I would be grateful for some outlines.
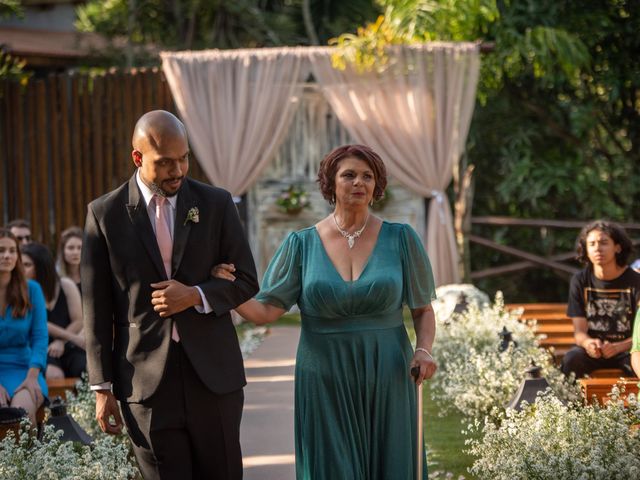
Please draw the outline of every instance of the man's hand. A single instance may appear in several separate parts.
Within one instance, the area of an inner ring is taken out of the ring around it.
[[[96,393],[96,418],[103,432],[110,434],[118,434],[122,432],[123,422],[120,413],[119,407],[116,399],[112,392],[108,390],[98,390]]]
[[[65,341],[58,339],[51,341],[48,347],[48,355],[53,358],[59,358],[63,355],[65,348]]]
[[[589,338],[583,342],[582,346],[585,350],[588,355],[593,358],[601,358],[603,355],[602,348],[604,343],[599,339],[593,338]]]
[[[606,359],[611,358],[622,352],[618,343],[612,343],[605,341],[602,345],[601,349],[602,357]]]
[[[187,286],[175,280],[169,280],[150,284],[155,290],[152,294],[151,302],[155,311],[159,313],[160,317],[167,317],[185,310],[196,305],[202,305],[202,300],[198,291],[195,287]]]

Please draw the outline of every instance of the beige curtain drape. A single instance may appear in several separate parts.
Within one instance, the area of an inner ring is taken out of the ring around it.
[[[459,282],[457,251],[449,202],[444,192],[451,181],[454,167],[463,151],[473,111],[480,63],[478,45],[470,43],[431,43],[422,45],[398,47],[389,52],[390,63],[383,72],[359,73],[352,69],[338,71],[331,66],[331,48],[309,49],[312,71],[338,118],[357,141],[370,146],[380,153],[387,165],[390,174],[420,195],[432,198],[429,208],[426,232],[423,236],[433,266],[436,283],[440,285]]]
[[[305,48],[290,48],[186,52],[165,52],[161,54],[163,68],[180,115],[188,130],[191,144],[209,180],[214,184],[228,190],[234,195],[240,195],[247,191],[273,157],[286,135],[309,71]]]

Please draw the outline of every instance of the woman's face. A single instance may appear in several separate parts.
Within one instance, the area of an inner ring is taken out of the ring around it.
[[[367,163],[360,159],[353,157],[346,157],[339,162],[335,178],[335,188],[336,204],[351,206],[367,205],[373,197],[376,183],[374,173]]]
[[[615,243],[609,235],[597,229],[594,229],[587,234],[586,240],[587,256],[593,265],[603,266],[612,263],[616,264],[616,254],[621,252],[621,246]]]
[[[0,273],[9,273],[13,271],[16,265],[18,257],[18,247],[16,242],[12,239],[8,237],[2,237],[0,240]]]
[[[75,237],[70,237],[67,241],[64,247],[63,252],[65,262],[71,265],[80,265],[82,243],[82,239]]]
[[[22,253],[22,261],[25,273],[26,278],[29,279],[35,280],[36,276],[36,272],[34,263],[32,259],[29,255]]]

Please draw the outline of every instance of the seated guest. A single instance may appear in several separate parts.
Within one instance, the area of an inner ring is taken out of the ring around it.
[[[86,357],[84,337],[82,333],[82,311],[80,294],[73,281],[68,278],[60,278],[56,271],[53,257],[47,247],[37,242],[21,247],[26,276],[37,281],[41,286],[45,297],[48,319],[49,342],[46,377],[48,379],[80,376],[86,369]]]
[[[583,227],[577,242],[578,259],[587,267],[574,275],[571,281],[568,303],[567,315],[573,319],[576,345],[563,358],[561,369],[566,374],[574,372],[578,379],[589,374],[594,370],[604,368],[618,368],[623,370],[625,375],[633,375],[630,363],[630,350],[632,342],[633,323],[637,312],[640,299],[640,274],[629,267],[627,262],[633,245],[623,228],[613,222],[603,221],[595,221]]]
[[[32,236],[30,223],[26,220],[22,219],[15,219],[7,224],[6,228],[13,234],[18,241],[19,245],[26,245],[32,241]]]
[[[83,236],[83,232],[78,226],[72,226],[63,231],[60,238],[57,262],[57,269],[61,277],[67,277],[71,279],[81,293],[80,270],[80,264]]]
[[[0,229],[0,407],[10,406],[24,409],[35,426],[37,409],[44,403],[47,393],[47,387],[43,374],[45,368],[48,336],[47,331],[45,301],[41,288],[37,283],[26,279],[22,263],[17,238],[7,229]]]

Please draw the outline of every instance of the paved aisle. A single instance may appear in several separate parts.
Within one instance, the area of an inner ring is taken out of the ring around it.
[[[248,384],[245,390],[245,401],[241,432],[241,443],[243,451],[244,471],[244,480],[295,480],[293,417],[294,393],[293,387],[295,356],[300,330],[296,327],[274,327],[262,343],[245,362],[245,366]]]

